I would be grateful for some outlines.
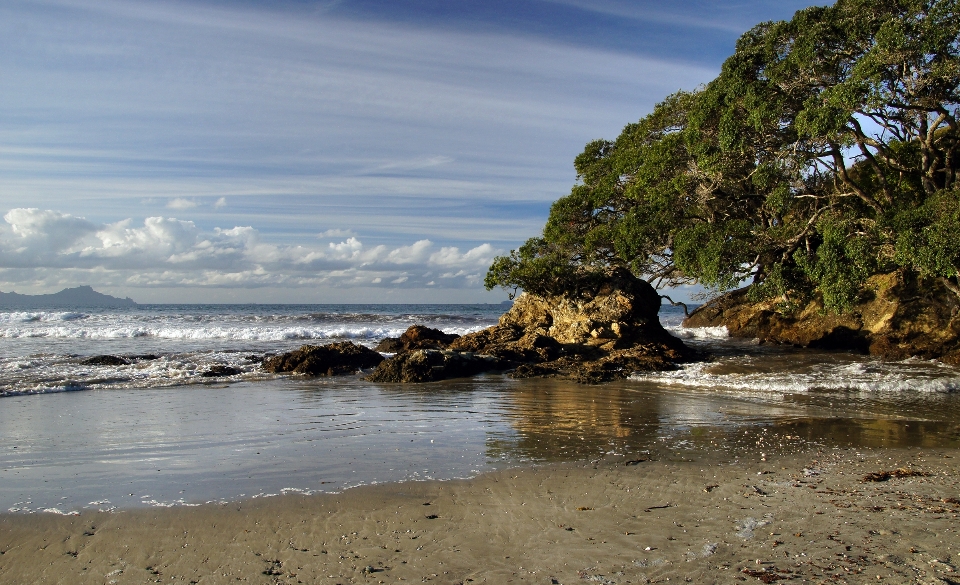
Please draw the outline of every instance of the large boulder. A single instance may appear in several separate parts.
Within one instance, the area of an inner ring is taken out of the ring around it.
[[[607,345],[613,343],[622,347],[631,346],[635,340],[656,337],[665,339],[670,337],[660,324],[658,314],[662,298],[650,284],[633,276],[628,270],[617,269],[590,295],[580,298],[572,298],[564,296],[542,296],[524,293],[519,296],[510,311],[503,315],[499,322],[499,327],[517,327],[529,334],[533,333],[549,337],[561,344]]]
[[[732,337],[757,338],[761,341],[815,348],[849,350],[872,354],[888,359],[903,359],[913,356],[960,365],[960,299],[936,279],[922,280],[909,273],[896,272],[872,276],[868,281],[861,299],[848,313],[836,314],[825,311],[822,301],[815,298],[805,306],[790,313],[781,312],[775,301],[750,302],[747,288],[727,293],[695,310],[682,324],[686,327],[706,327],[725,326]]]
[[[297,350],[264,359],[262,366],[265,371],[276,373],[294,373],[310,375],[334,375],[354,373],[361,369],[373,368],[385,359],[380,353],[352,342],[343,342],[323,346],[305,345]]]
[[[447,351],[414,356],[403,351],[384,362],[370,379],[385,382],[418,381],[419,374],[405,374],[417,368],[432,368],[428,376],[430,380],[473,374],[482,367],[488,370],[512,368],[514,377],[559,376],[590,383],[628,377],[632,372],[671,369],[697,355],[678,339],[670,335],[659,323],[658,314],[661,298],[650,284],[635,277],[626,270],[615,270],[591,292],[581,297],[543,296],[523,293],[495,326],[457,338],[447,346]],[[471,356],[470,367],[442,365],[439,360],[450,360],[457,354]]]
[[[393,353],[418,349],[444,349],[452,342],[459,338],[459,335],[445,333],[441,330],[420,325],[412,325],[398,338],[384,338],[375,349],[380,352]]]
[[[390,382],[411,383],[430,382],[453,378],[469,377],[487,371],[505,369],[510,366],[494,356],[473,354],[469,352],[458,352],[442,350],[419,349],[400,353],[380,363],[374,372],[367,376],[367,380],[375,382]]]

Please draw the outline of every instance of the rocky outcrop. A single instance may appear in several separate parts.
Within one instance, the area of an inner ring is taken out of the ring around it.
[[[826,312],[821,301],[816,299],[789,315],[779,311],[775,301],[750,302],[747,289],[732,291],[698,308],[684,322],[685,327],[725,326],[731,336],[804,347],[858,351],[890,359],[903,359],[913,356],[960,365],[960,300],[937,280],[921,280],[909,273],[896,272],[874,276],[868,280],[861,300],[850,312],[838,315]]]
[[[444,349],[452,342],[460,337],[455,334],[447,334],[440,330],[419,325],[414,325],[409,328],[398,338],[385,338],[376,347],[377,352],[394,353],[419,349]]]
[[[381,363],[385,358],[378,352],[351,342],[344,342],[321,346],[305,345],[297,350],[264,359],[262,366],[265,371],[276,373],[294,373],[310,375],[324,375],[329,376],[354,373],[361,369],[371,368]]]
[[[538,296],[527,293],[521,294],[496,326],[457,338],[447,346],[447,351],[417,356],[416,362],[445,359],[457,354],[472,356],[471,368],[512,369],[514,377],[549,376],[567,377],[583,382],[595,383],[629,376],[632,372],[672,369],[679,363],[692,359],[696,354],[662,328],[658,318],[661,297],[650,285],[624,270],[616,270],[591,293],[582,298]],[[401,352],[380,365],[372,378],[378,381],[415,381],[412,376],[399,375],[411,358],[408,353]],[[450,377],[460,369],[443,366],[430,374],[432,380]]]

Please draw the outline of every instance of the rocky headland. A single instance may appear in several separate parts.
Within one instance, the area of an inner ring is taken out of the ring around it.
[[[98,292],[91,287],[86,285],[73,288],[68,288],[52,294],[29,295],[12,292],[8,293],[0,292],[0,308],[7,309],[23,309],[27,310],[57,308],[135,308],[138,304],[128,297],[122,299]]]
[[[937,359],[949,364],[960,365],[960,299],[936,279],[922,280],[901,271],[871,277],[858,303],[848,313],[836,314],[825,310],[822,301],[815,299],[791,312],[784,312],[775,300],[756,302],[749,300],[749,288],[739,289],[723,295],[696,309],[682,324],[686,327],[706,327],[725,326],[732,337],[757,338],[762,343],[788,344],[803,347],[855,351],[895,360],[917,357],[925,359]]]

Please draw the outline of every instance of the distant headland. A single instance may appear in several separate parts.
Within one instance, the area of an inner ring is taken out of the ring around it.
[[[97,292],[90,286],[81,286],[73,288],[67,288],[53,294],[33,295],[27,295],[14,292],[6,293],[0,291],[0,309],[14,308],[19,309],[30,309],[76,307],[121,308],[136,307],[137,303],[128,297],[123,299]]]

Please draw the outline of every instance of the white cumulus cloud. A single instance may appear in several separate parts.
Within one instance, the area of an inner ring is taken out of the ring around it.
[[[49,280],[50,274],[70,274],[83,283],[109,282],[129,286],[253,287],[270,286],[330,286],[433,287],[458,288],[477,285],[479,273],[499,251],[486,243],[461,253],[458,247],[438,246],[427,238],[393,248],[382,244],[367,247],[357,236],[326,244],[293,245],[270,242],[253,225],[203,230],[192,221],[160,216],[145,218],[139,223],[130,218],[112,223],[97,225],[85,219],[51,210],[19,208],[8,211],[0,228],[0,271],[17,269],[18,279]],[[430,276],[441,273],[441,281]]]

